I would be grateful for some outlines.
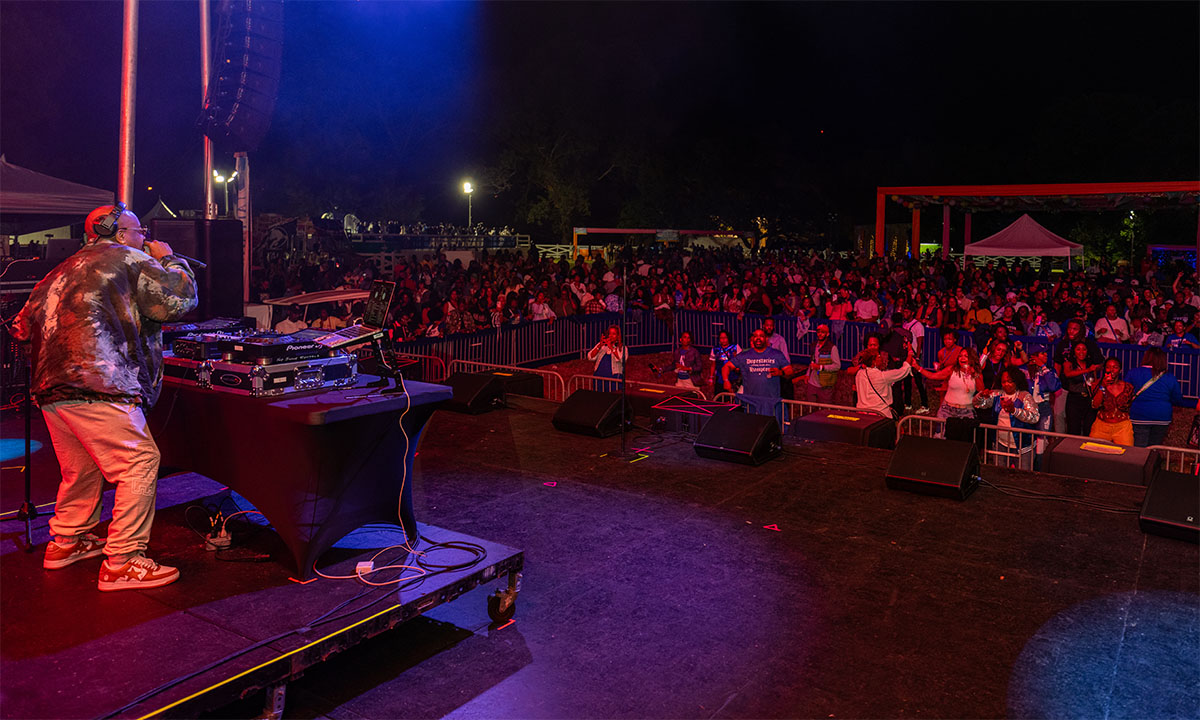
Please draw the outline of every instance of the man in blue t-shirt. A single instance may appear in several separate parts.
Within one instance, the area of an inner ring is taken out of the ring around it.
[[[782,353],[770,347],[766,333],[762,329],[753,331],[750,341],[750,348],[737,355],[721,369],[722,377],[728,382],[730,372],[735,369],[740,371],[743,385],[740,400],[750,411],[757,414],[774,415],[778,420],[781,414],[780,389],[779,376],[790,377],[793,371],[788,359]]]
[[[678,350],[674,353],[675,357],[676,387],[696,389],[695,379],[700,378],[702,372],[703,360],[700,354],[692,344],[691,332],[683,331],[680,336]]]
[[[1172,332],[1164,338],[1163,344],[1163,348],[1168,350],[1191,349],[1195,349],[1200,348],[1196,337],[1187,331],[1183,322],[1177,319],[1173,324]]]

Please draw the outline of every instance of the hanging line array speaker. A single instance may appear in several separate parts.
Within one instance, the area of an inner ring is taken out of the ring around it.
[[[214,49],[213,71],[199,124],[200,130],[224,150],[232,152],[251,152],[258,148],[269,127],[278,92],[283,44],[283,0],[223,0],[218,7],[219,22]]]

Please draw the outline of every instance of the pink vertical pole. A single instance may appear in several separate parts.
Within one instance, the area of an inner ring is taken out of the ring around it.
[[[199,0],[200,15],[201,55],[201,79],[202,103],[208,103],[208,89],[211,77],[211,43],[210,10],[208,0]],[[216,207],[214,197],[213,174],[213,142],[206,134],[203,138],[204,164],[204,218],[208,221],[216,217]]]
[[[117,200],[123,202],[128,206],[132,206],[133,198],[135,119],[138,46],[139,0],[124,0],[123,23],[122,72],[119,138],[119,170]]]
[[[910,253],[912,258],[918,259],[920,255],[920,206],[914,206],[912,213],[912,220],[910,242]]]
[[[883,257],[886,251],[885,248],[885,196],[881,193],[877,193],[876,210],[877,214],[876,218],[875,237],[875,255]]]
[[[947,203],[943,208],[942,248],[941,253],[942,260],[948,259],[949,253],[950,229],[950,207]]]

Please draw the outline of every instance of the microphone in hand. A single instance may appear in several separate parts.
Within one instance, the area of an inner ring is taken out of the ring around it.
[[[173,255],[185,261],[191,266],[198,269],[203,269],[207,268],[207,264],[198,260],[174,251],[167,242],[147,239],[144,244],[144,251],[155,259],[160,261],[165,257],[169,255]]]
[[[144,243],[143,247],[144,251],[156,260],[160,260],[168,255],[175,254],[168,243],[147,238]]]
[[[175,256],[187,262],[191,266],[197,269],[207,269],[207,264],[201,261],[179,253],[171,253]]]

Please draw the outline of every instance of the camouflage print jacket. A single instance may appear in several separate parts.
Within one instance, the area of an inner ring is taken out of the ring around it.
[[[33,371],[31,393],[40,406],[65,400],[95,400],[151,406],[157,400],[162,380],[162,323],[177,320],[197,305],[197,290],[192,270],[185,262],[173,256],[165,256],[160,263],[142,251],[107,240],[88,244],[53,270],[36,286],[14,322],[15,337],[32,342]]]

